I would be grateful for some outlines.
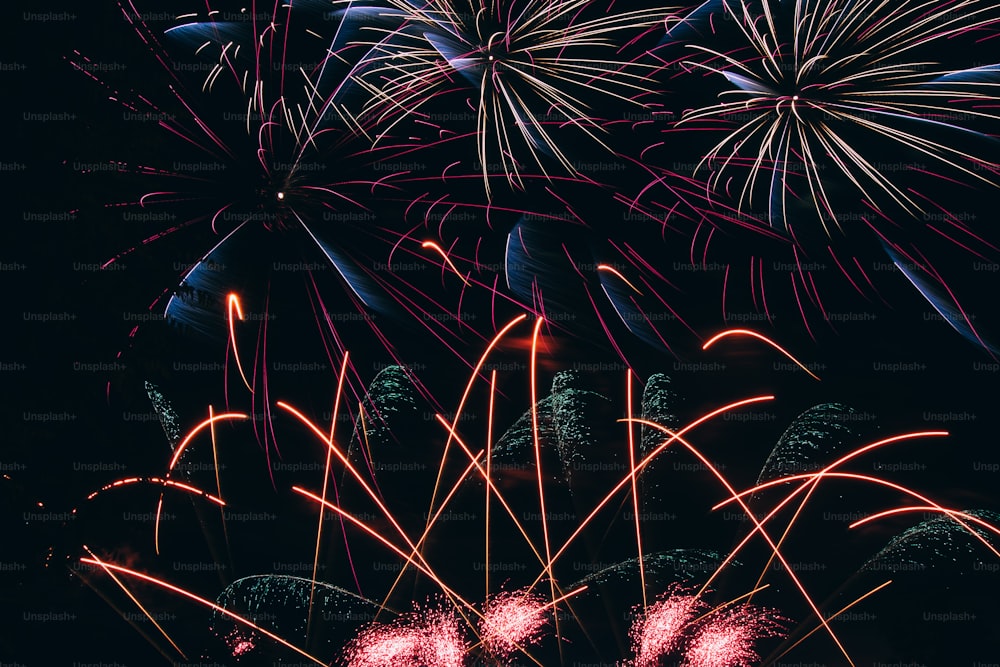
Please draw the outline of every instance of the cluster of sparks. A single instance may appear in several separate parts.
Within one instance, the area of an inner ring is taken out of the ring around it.
[[[695,595],[676,593],[665,597],[649,606],[632,626],[633,650],[635,654],[635,667],[656,667],[659,663],[660,657],[674,653],[680,647],[683,634],[688,628],[698,613],[706,607],[705,603]]]
[[[361,631],[344,651],[343,663],[351,667],[424,667],[430,665],[442,667],[464,667],[467,649],[458,620],[454,615],[439,609],[420,612],[410,617],[405,616],[397,619],[391,624],[375,624]]]
[[[717,416],[772,400],[774,396],[755,396],[719,407],[676,430],[630,414],[620,421],[654,429],[663,434],[663,443],[640,458],[633,455],[631,467],[561,545],[553,543],[547,521],[537,416],[537,400],[531,401],[543,545],[530,538],[489,474],[491,448],[475,452],[457,430],[461,415],[486,358],[526,316],[511,321],[489,345],[468,382],[454,421],[438,418],[449,438],[442,457],[439,482],[450,452],[459,453],[469,463],[450,489],[444,484],[432,501],[424,534],[417,539],[409,535],[336,440],[301,411],[283,402],[278,405],[302,422],[324,445],[328,453],[324,477],[328,480],[335,460],[359,483],[393,528],[381,532],[336,503],[324,483],[321,495],[295,485],[292,490],[339,517],[398,556],[405,568],[412,568],[440,587],[440,599],[388,623],[374,622],[361,629],[338,657],[348,667],[462,667],[473,654],[502,665],[520,653],[541,666],[531,649],[552,634],[561,643],[558,620],[551,634],[544,631],[550,620],[559,619],[559,609],[572,610],[569,600],[586,592],[589,587],[578,583],[568,587],[556,579],[556,563],[599,513],[613,501],[631,495],[634,512],[640,516],[635,486],[651,462],[671,445],[683,448],[708,468],[728,496],[715,509],[737,503],[750,518],[754,527],[696,590],[690,582],[676,583],[655,601],[638,610],[630,633],[635,667],[653,667],[669,655],[680,655],[686,667],[751,667],[758,659],[758,642],[784,636],[789,620],[777,611],[751,603],[749,599],[770,585],[761,583],[774,564],[780,566],[818,621],[805,636],[824,631],[850,664],[856,664],[828,621],[892,583],[889,579],[834,613],[822,610],[780,548],[818,486],[826,480],[846,479],[891,488],[913,498],[918,503],[875,513],[852,524],[856,527],[884,517],[910,513],[934,513],[949,519],[1000,559],[988,535],[1000,535],[1000,529],[974,514],[946,507],[917,491],[878,476],[841,472],[840,467],[868,453],[896,443],[946,436],[945,431],[919,431],[883,438],[851,451],[815,472],[783,476],[739,491],[691,440],[691,432]],[[448,508],[461,484],[474,477],[484,482],[487,496],[508,514],[539,560],[540,572],[528,588],[489,594],[481,610],[448,585],[446,574],[430,562],[422,547],[439,516]],[[721,604],[708,603],[709,587],[758,534],[773,555],[763,567],[757,587]],[[154,576],[100,559],[89,550],[84,562],[101,568],[148,615],[135,594],[117,574],[124,574],[180,594],[250,628],[312,660],[326,663],[258,624],[215,603]],[[243,418],[238,412],[215,415],[195,427],[172,457],[171,470],[197,434],[221,420]],[[788,494],[766,513],[751,510],[749,500],[781,488]],[[776,541],[769,527],[777,515],[798,499],[798,508]],[[539,319],[531,349],[531,385],[536,384]],[[642,524],[636,520],[636,549],[641,563],[643,557]],[[255,642],[241,636],[233,651],[250,652]],[[752,331],[725,332],[716,339],[736,335],[764,338]],[[548,579],[551,597],[534,590]],[[105,486],[110,489],[140,480],[132,478]],[[495,371],[490,382],[491,394],[496,390]],[[318,586],[315,565],[311,588]],[[789,354],[783,348],[768,340],[774,349]],[[803,641],[784,648],[783,656]],[[321,551],[318,531],[316,561]],[[346,365],[341,370],[341,388]]]
[[[491,654],[504,658],[516,653],[521,646],[537,643],[541,638],[541,632],[548,619],[546,612],[547,605],[541,596],[520,591],[515,592],[505,591],[495,595],[488,600],[479,628],[480,637],[483,644]]]
[[[757,610],[750,606],[741,606],[731,610],[725,610],[718,613],[717,617],[696,631],[685,654],[683,665],[687,667],[751,667],[761,659],[755,648],[760,639],[785,634],[780,618],[765,610]]]
[[[631,667],[657,667],[665,656],[682,655],[682,666],[687,667],[751,667],[761,659],[755,645],[762,639],[785,634],[785,621],[776,611],[744,603],[733,608],[712,610],[700,597],[675,586],[673,592],[652,604],[639,614],[631,629],[635,657]]]

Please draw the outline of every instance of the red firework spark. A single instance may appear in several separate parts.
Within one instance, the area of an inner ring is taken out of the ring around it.
[[[754,646],[760,639],[783,635],[785,619],[772,610],[750,605],[742,605],[734,609],[713,614],[696,632],[687,649],[682,667],[751,667],[761,659]]]
[[[402,617],[392,624],[373,624],[362,631],[351,643],[345,652],[346,664],[350,667],[425,667],[430,664],[436,667],[462,667],[467,648],[456,617],[440,609],[430,609]]]
[[[545,613],[548,606],[541,597],[525,591],[510,592],[506,591],[491,597],[487,603],[479,627],[481,639],[484,646],[491,654],[506,658],[524,646],[536,643],[541,639],[541,631],[547,620]]]
[[[695,595],[684,594],[676,585],[666,596],[650,606],[635,622],[630,633],[633,641],[633,651],[636,656],[635,667],[656,667],[661,656],[675,652],[680,647],[685,634],[696,615],[707,606]]]

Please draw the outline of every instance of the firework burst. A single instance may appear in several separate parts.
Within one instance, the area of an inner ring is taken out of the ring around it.
[[[507,658],[519,651],[520,647],[539,642],[542,636],[542,628],[547,624],[546,604],[542,596],[522,591],[504,591],[493,596],[487,601],[479,627],[479,633],[483,644],[490,653],[501,659]]]
[[[351,667],[422,667],[429,665],[444,667],[462,667],[467,650],[460,631],[459,623],[453,614],[440,610],[430,610],[399,618],[390,625],[377,624],[364,629],[345,649],[342,663]]]
[[[635,661],[635,667],[655,667],[659,664],[661,656],[674,653],[680,646],[685,632],[697,615],[708,606],[695,595],[685,594],[664,594],[663,598],[650,605],[634,622],[631,631]]]
[[[742,301],[769,321],[789,301],[812,339],[830,322],[827,314],[849,306],[840,302],[847,295],[878,306],[897,282],[878,277],[888,254],[890,267],[933,308],[939,318],[972,343],[995,354],[984,325],[969,306],[974,296],[964,284],[972,275],[955,269],[970,260],[993,262],[999,253],[995,237],[968,207],[978,205],[974,188],[997,186],[997,70],[988,41],[999,19],[994,5],[981,2],[905,2],[887,12],[880,2],[743,1],[713,0],[700,6],[668,33],[659,52],[664,74],[684,95],[671,108],[667,97],[657,105],[666,121],[646,123],[664,128],[645,152],[654,179],[635,199],[652,215],[665,221],[673,217],[670,199],[662,205],[655,201],[672,169],[702,180],[706,196],[731,219],[699,222],[690,233],[690,264],[721,267],[723,314]],[[713,104],[685,84],[718,82],[721,100]]]
[[[76,53],[70,63],[121,105],[144,133],[156,130],[159,150],[152,156],[140,150],[136,159],[111,161],[90,178],[114,178],[115,193],[137,188],[135,198],[105,203],[104,210],[124,211],[125,220],[169,221],[166,227],[145,235],[103,265],[111,268],[134,253],[146,254],[159,244],[181,250],[170,285],[150,306],[150,319],[162,318],[184,330],[228,339],[229,362],[234,365],[226,387],[245,387],[252,397],[252,410],[271,418],[267,368],[284,336],[295,336],[296,347],[304,342],[300,332],[280,323],[293,320],[317,332],[308,344],[335,368],[347,357],[344,338],[350,330],[379,341],[383,349],[401,354],[378,318],[426,335],[457,354],[469,335],[482,336],[434,295],[434,267],[450,272],[455,268],[445,251],[429,249],[420,230],[433,219],[443,220],[460,205],[407,190],[406,184],[418,179],[393,160],[392,138],[380,130],[381,147],[372,150],[373,121],[356,117],[334,100],[349,85],[347,53],[339,45],[340,27],[318,3],[265,6],[258,2],[238,11],[209,10],[153,22],[130,1],[118,6],[138,37],[151,72],[145,90],[132,90],[121,78],[95,71],[87,55]],[[447,214],[414,225],[406,221],[426,209]],[[259,435],[266,444],[274,433],[266,424]]]
[[[914,164],[911,171],[927,170],[995,185],[997,163],[990,158],[991,136],[971,128],[983,121],[994,122],[999,119],[990,109],[996,105],[994,66],[956,69],[921,59],[928,50],[940,54],[947,41],[996,25],[998,18],[994,5],[976,1],[929,3],[907,2],[887,13],[877,12],[879,2],[765,2],[721,2],[722,18],[735,25],[753,54],[743,58],[743,49],[720,51],[693,44],[692,48],[706,55],[706,61],[685,61],[686,65],[719,74],[734,88],[725,94],[738,99],[689,111],[681,121],[736,122],[736,128],[708,151],[700,166],[711,170],[710,184],[717,189],[735,189],[741,202],[752,208],[756,200],[765,200],[770,224],[794,236],[799,223],[792,222],[792,200],[811,201],[826,232],[844,231],[827,188],[831,177],[821,171],[834,168],[873,206],[887,198],[911,214],[928,212],[924,198],[895,183],[878,150],[883,145],[932,164],[931,168]],[[741,184],[731,184],[730,169],[746,169],[748,176]],[[970,230],[959,230],[963,238],[971,236]]]
[[[580,172],[560,138],[562,126],[574,128],[613,153],[601,138],[602,132],[588,100],[595,96],[626,104],[636,104],[631,98],[649,90],[649,67],[622,57],[623,48],[655,27],[674,20],[672,9],[638,10],[606,14],[590,0],[456,2],[440,0],[424,3],[389,0],[385,8],[350,3],[345,15],[363,25],[359,31],[373,36],[358,39],[370,51],[351,77],[370,95],[363,112],[398,122],[408,117],[434,124],[432,109],[448,108],[457,121],[467,112],[454,112],[454,106],[439,107],[438,100],[467,98],[466,103],[475,122],[470,134],[475,137],[478,167],[489,194],[492,179],[501,176],[512,186],[522,190],[527,162],[535,163],[547,177],[545,164],[551,161],[573,176]]]

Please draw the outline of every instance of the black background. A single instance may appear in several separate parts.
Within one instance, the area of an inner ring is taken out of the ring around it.
[[[1,72],[3,136],[1,162],[18,165],[0,173],[4,201],[0,262],[4,304],[3,400],[0,561],[11,567],[0,573],[4,601],[0,628],[0,662],[34,666],[85,663],[136,665],[169,663],[99,596],[117,592],[95,573],[89,588],[73,571],[86,543],[108,557],[165,572],[170,560],[153,560],[150,525],[113,525],[119,511],[152,511],[154,492],[122,492],[120,499],[66,521],[30,519],[28,513],[64,513],[84,504],[85,494],[120,476],[161,472],[170,453],[157,423],[126,421],[124,413],[149,413],[143,381],[160,384],[188,428],[225,401],[221,373],[178,373],[175,361],[216,363],[225,352],[225,338],[203,338],[159,322],[144,324],[133,341],[125,314],[139,313],[177,278],[172,263],[190,260],[208,247],[199,231],[162,241],[126,260],[127,271],[86,271],[77,267],[104,262],[137,238],[101,202],[119,200],[114,179],[89,179],[72,168],[75,161],[99,162],[120,155],[171,155],[171,140],[150,127],[121,122],[121,109],[66,61],[76,49],[97,54],[96,61],[125,63],[124,78],[140,89],[161,83],[115,6],[5,8],[2,63],[18,65]],[[924,468],[891,476],[953,507],[996,509],[996,439],[996,361],[950,329],[901,275],[884,275],[883,303],[868,303],[836,286],[829,294],[840,310],[875,313],[874,320],[833,326],[813,320],[815,339],[806,332],[787,303],[765,332],[817,367],[822,382],[773,366],[786,360],[759,342],[731,339],[704,353],[693,338],[677,339],[676,356],[644,345],[622,330],[617,333],[641,377],[666,371],[686,397],[685,416],[746,396],[774,393],[773,421],[707,430],[703,441],[715,460],[725,462],[737,488],[752,484],[760,465],[791,418],[816,403],[837,401],[878,417],[870,427],[877,435],[939,427],[952,432],[948,438],[898,445],[870,461],[917,462]],[[879,620],[844,630],[857,664],[973,665],[997,660],[996,574],[972,569],[969,562],[995,563],[982,548],[971,559],[942,560],[923,576],[901,576],[898,588],[870,603]],[[248,429],[227,429],[235,449],[228,483],[245,505],[283,517],[241,537],[239,575],[260,571],[279,558],[306,562],[313,514],[287,490],[300,479],[268,479],[266,456]],[[272,393],[316,415],[331,409],[336,374],[319,349],[302,296],[289,287],[275,322],[282,326],[271,362],[322,362],[325,370],[275,376]],[[818,518],[802,522],[795,543],[802,560],[821,561],[846,577],[912,520],[890,520],[858,532]],[[399,345],[401,358],[413,364],[444,411],[453,410],[469,370],[461,360],[419,329]],[[709,506],[723,497],[706,479],[687,479],[680,535],[662,542],[727,550],[739,531],[710,517]],[[546,387],[557,369],[620,362],[601,335],[553,330],[538,386]],[[971,270],[973,259],[957,253],[942,260],[984,324],[994,309],[998,273]],[[692,278],[683,291],[690,321],[703,337],[723,328],[717,284]],[[342,327],[362,385],[389,359],[362,325]],[[204,610],[147,590],[157,608],[175,610],[178,637],[219,649],[206,638]],[[854,486],[821,501],[831,511],[875,510],[899,505],[900,499]],[[501,374],[504,396],[497,429],[505,429],[528,405],[526,372]],[[789,664],[840,664],[827,639],[818,634],[784,660]],[[993,191],[982,188],[961,197],[964,211],[977,215],[987,233],[994,224]],[[623,372],[589,374],[585,382],[622,405]],[[309,460],[308,442],[286,417],[282,443],[288,460]],[[921,621],[921,611],[977,614],[974,621],[947,624]],[[786,614],[802,616],[801,602],[779,576],[781,592],[768,600],[777,606],[791,599]],[[201,575],[182,582],[209,598],[221,590],[219,579]],[[22,12],[67,12],[72,18],[46,22],[26,21]],[[24,219],[27,212],[71,213],[68,220],[41,222]],[[468,336],[459,346],[460,356],[473,361],[483,344]],[[80,463],[120,463],[121,471],[83,472]],[[80,371],[79,364],[121,364],[111,373]],[[916,371],[886,372],[879,369],[896,362],[922,364]],[[24,114],[68,114],[68,119],[38,123]],[[70,620],[39,622],[30,613],[68,614]],[[527,363],[528,352],[510,348],[505,358]],[[687,370],[699,362],[725,364],[712,371]],[[37,322],[29,314],[52,313],[59,321]],[[833,572],[818,588],[833,591]],[[531,328],[522,323],[518,339],[525,341]],[[200,533],[177,531],[178,542]],[[44,424],[30,415],[57,415]],[[443,300],[456,297],[450,284]],[[478,580],[459,573],[456,581]]]

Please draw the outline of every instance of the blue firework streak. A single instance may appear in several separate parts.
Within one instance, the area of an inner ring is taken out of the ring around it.
[[[301,30],[317,43],[303,46],[300,34],[291,35],[292,11],[275,6],[269,20],[254,4],[251,11],[215,21],[216,10],[200,22],[194,14],[178,19],[185,22],[160,34],[144,21],[140,12],[131,4],[121,6],[122,13],[168,76],[163,91],[119,91],[110,83],[103,83],[113,99],[139,115],[149,117],[183,149],[193,147],[200,161],[175,160],[171,168],[143,167],[133,168],[148,177],[159,178],[158,188],[121,205],[178,212],[181,223],[142,242],[147,243],[196,223],[206,223],[220,239],[183,275],[182,286],[218,296],[225,278],[212,274],[251,227],[277,233],[298,229],[320,256],[334,268],[358,303],[376,308],[380,305],[373,279],[330,240],[330,227],[350,228],[356,237],[375,226],[349,223],[374,219],[367,205],[380,187],[395,191],[390,174],[380,179],[351,178],[351,169],[330,169],[347,160],[358,170],[374,161],[346,116],[330,103],[329,80],[334,44]],[[174,297],[167,305],[168,316],[194,325],[205,310]],[[197,55],[197,60],[175,60],[175,52],[186,58]],[[81,69],[85,56],[74,63]]]
[[[480,339],[478,331],[435,296],[435,268],[447,269],[446,261],[421,247],[434,213],[462,207],[446,196],[431,195],[423,185],[425,164],[401,164],[393,139],[380,129],[381,146],[373,150],[374,120],[353,115],[335,100],[353,83],[347,75],[359,50],[342,46],[341,24],[323,2],[287,6],[251,4],[247,11],[227,12],[210,9],[176,18],[166,30],[149,23],[133,3],[120,4],[121,13],[145,47],[151,72],[148,90],[132,90],[116,80],[97,77],[81,53],[70,62],[135,117],[148,121],[158,148],[134,163],[114,162],[110,176],[138,189],[134,199],[106,204],[107,209],[127,211],[130,217],[170,223],[109,261],[109,265],[148,246],[202,243],[176,280],[150,307],[184,329],[223,336],[234,315],[228,308],[230,294],[238,295],[255,324],[241,323],[242,354],[253,361],[245,378],[256,408],[267,411],[267,341],[280,333],[280,314],[314,319],[322,353],[337,367],[346,353],[342,331],[356,328],[396,352],[379,317],[420,333],[457,352],[467,338]],[[414,140],[407,138],[402,152],[413,150]]]

